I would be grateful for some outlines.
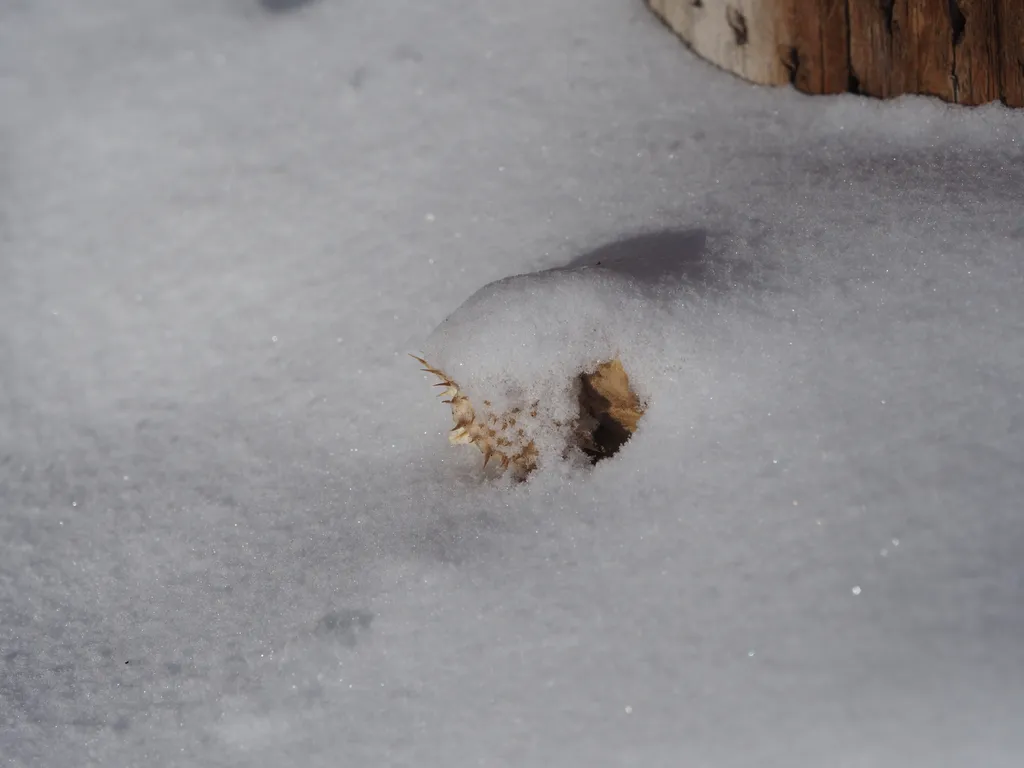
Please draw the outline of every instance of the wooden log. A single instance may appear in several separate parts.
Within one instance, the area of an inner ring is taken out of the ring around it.
[[[751,82],[772,85],[790,83],[803,92],[814,94],[850,92],[888,99],[903,94],[929,94],[953,103],[976,105],[999,100],[1012,107],[1024,107],[1024,0],[647,0],[652,10],[701,57]]]
[[[1000,90],[1004,103],[1016,107],[1024,107],[1024,0],[996,0],[996,16],[998,24],[999,34]]]

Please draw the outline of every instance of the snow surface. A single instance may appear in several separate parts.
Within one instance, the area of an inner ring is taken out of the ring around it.
[[[886,104],[751,87],[698,61],[635,0],[383,3],[228,0],[4,0],[0,15],[0,759],[10,766],[1020,766],[1024,753],[1024,115],[996,106],[967,111],[916,98]],[[558,349],[577,358],[612,340],[651,404],[638,432],[617,456],[589,470],[552,466],[521,486],[481,481],[478,451],[446,445],[450,415],[405,353],[422,351],[438,325],[480,287],[510,275],[601,263],[603,282],[580,269],[514,280],[505,310],[480,313],[477,332],[440,348],[478,378],[515,368],[528,383]]]

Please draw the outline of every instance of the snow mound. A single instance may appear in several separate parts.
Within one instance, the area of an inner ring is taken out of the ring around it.
[[[570,458],[565,449],[574,442],[571,434],[581,415],[581,375],[591,374],[608,361],[620,361],[641,403],[651,398],[650,385],[664,368],[664,354],[673,336],[664,320],[680,297],[682,288],[666,280],[650,282],[611,267],[588,264],[508,277],[489,284],[478,290],[430,335],[425,344],[425,359],[452,379],[471,402],[493,414],[514,414],[516,430],[524,441],[535,443],[540,467],[559,457]],[[577,451],[570,457],[583,460]]]

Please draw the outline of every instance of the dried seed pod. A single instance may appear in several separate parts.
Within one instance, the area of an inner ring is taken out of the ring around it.
[[[454,423],[448,439],[453,444],[473,444],[483,453],[485,467],[493,458],[502,471],[510,468],[517,477],[524,477],[536,468],[539,456],[538,446],[526,426],[543,418],[541,403],[537,401],[496,411],[490,401],[484,400],[479,407],[474,406],[455,380],[446,373],[413,354],[424,370],[440,379],[435,386],[442,387],[443,402],[450,404]],[[551,431],[565,435],[562,457],[579,448],[593,463],[616,453],[635,431],[645,408],[630,387],[627,373],[618,358],[598,364],[595,370],[581,373],[575,385],[578,395],[579,412],[569,425],[552,419]]]
[[[636,430],[644,409],[637,396],[630,387],[627,373],[618,358],[599,365],[595,371],[581,374],[579,395],[580,415],[577,421],[576,435],[579,445],[595,462],[608,456],[614,455]]]
[[[420,357],[412,356],[424,366],[423,370],[441,379],[435,386],[444,387],[442,395],[451,407],[454,425],[449,434],[449,442],[454,445],[463,444],[473,444],[483,453],[485,467],[493,458],[503,470],[513,467],[517,474],[524,476],[536,467],[537,450],[533,440],[529,439],[517,422],[521,408],[512,408],[507,413],[497,414],[490,411],[490,403],[484,400],[479,414],[457,383],[444,372],[432,366]]]

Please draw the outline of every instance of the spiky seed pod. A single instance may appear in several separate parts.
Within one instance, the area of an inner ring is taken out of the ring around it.
[[[441,395],[451,407],[454,425],[449,434],[449,442],[454,445],[465,444],[475,445],[483,454],[485,467],[493,457],[503,470],[511,468],[519,475],[524,476],[536,467],[537,452],[535,444],[517,424],[517,419],[523,409],[516,407],[501,415],[490,413],[490,401],[483,401],[484,409],[478,417],[475,408],[456,382],[444,372],[428,364],[423,358],[411,356],[423,365],[422,370],[435,376],[440,380],[435,386],[444,388]]]
[[[574,447],[579,448],[595,462],[614,454],[634,433],[645,408],[629,385],[628,375],[618,358],[599,364],[595,371],[582,373],[578,381],[579,414],[568,430],[564,456]],[[526,417],[534,421],[538,416],[538,402],[531,403],[526,411],[521,407],[514,407],[500,414],[491,411],[491,402],[484,400],[479,413],[454,380],[443,371],[432,366],[420,357],[410,355],[424,366],[422,370],[437,377],[439,381],[435,386],[444,388],[441,395],[451,407],[454,425],[449,434],[451,444],[474,444],[484,456],[484,467],[494,458],[503,471],[511,468],[517,476],[524,477],[535,469],[538,457],[537,447],[519,422]],[[563,423],[555,422],[553,426],[562,430]]]

